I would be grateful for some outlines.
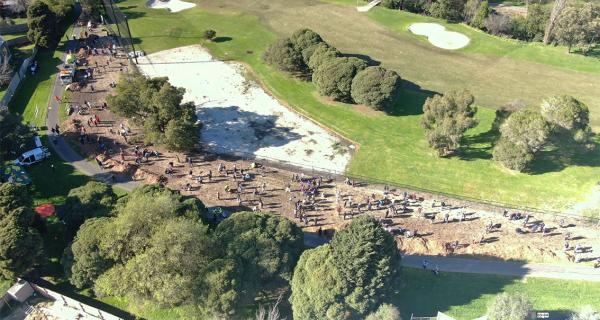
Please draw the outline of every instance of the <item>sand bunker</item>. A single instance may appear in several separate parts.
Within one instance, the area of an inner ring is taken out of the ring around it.
[[[427,36],[430,43],[437,47],[451,50],[463,48],[470,42],[469,38],[463,34],[456,32],[445,30],[445,27],[436,23],[416,23],[409,26],[410,32],[417,35]]]
[[[199,118],[204,125],[201,135],[202,140],[210,151],[221,153],[241,155],[249,154],[261,158],[290,162],[293,165],[330,171],[343,172],[351,156],[346,148],[338,138],[313,122],[291,111],[268,94],[257,84],[246,79],[244,66],[238,63],[227,63],[213,59],[211,55],[201,47],[196,45],[158,52],[138,59],[140,70],[150,77],[167,76],[172,84],[186,89],[185,100],[196,103]]]
[[[172,12],[178,12],[195,7],[197,5],[194,3],[192,3],[179,0],[159,1],[161,0],[151,0],[148,4],[150,8],[157,9],[167,9]]]

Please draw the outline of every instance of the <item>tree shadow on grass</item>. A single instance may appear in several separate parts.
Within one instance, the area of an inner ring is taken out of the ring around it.
[[[494,295],[504,292],[504,287],[520,280],[522,277],[512,276],[505,276],[486,274],[454,273],[442,271],[436,276],[431,270],[403,267],[397,280],[394,285],[395,291],[389,298],[389,302],[396,306],[402,314],[402,319],[408,319],[413,315],[417,317],[435,317],[438,311],[445,312],[452,310],[452,308],[469,304],[485,295]],[[450,314],[460,319],[472,319],[484,315],[486,310],[477,310],[472,314]],[[521,270],[523,275],[527,273],[527,269],[523,266],[525,262],[512,262],[513,267]],[[440,270],[450,266],[439,264]],[[434,259],[430,265],[432,269],[436,263]]]
[[[232,37],[224,36],[218,36],[220,37],[215,37],[212,41],[216,43],[228,42],[229,41],[233,40],[233,38]]]
[[[492,151],[494,142],[498,139],[500,135],[498,131],[491,129],[486,132],[483,132],[476,135],[463,137],[462,144],[461,148],[455,153],[455,156],[462,160],[470,161],[478,159],[492,159]]]
[[[402,78],[401,88],[401,92],[399,97],[394,105],[386,111],[387,115],[396,116],[419,115],[423,113],[423,105],[426,99],[439,93],[429,90],[423,89],[418,85]]]
[[[551,145],[547,147],[536,155],[527,172],[534,175],[561,171],[570,166],[600,167],[600,136],[594,135],[592,138],[592,148],[588,149],[581,145],[573,141],[556,141]]]

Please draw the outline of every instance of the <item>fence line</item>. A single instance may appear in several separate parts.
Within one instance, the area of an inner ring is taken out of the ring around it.
[[[19,69],[13,76],[8,86],[4,95],[0,101],[0,109],[6,109],[13,97],[15,92],[19,86],[22,80],[26,77],[28,69],[31,64],[35,58],[38,51],[38,47],[34,47],[32,55],[28,58],[24,60]]]
[[[339,181],[346,177],[371,184],[382,185],[386,185],[414,192],[425,193],[431,198],[438,200],[445,200],[450,203],[452,201],[456,205],[456,200],[466,202],[465,206],[495,211],[503,209],[520,211],[524,213],[540,214],[556,220],[557,217],[561,217],[589,223],[600,223],[600,218],[594,217],[588,217],[571,213],[556,210],[539,208],[506,203],[498,201],[484,199],[429,189],[412,185],[385,180],[358,174],[353,174],[342,171],[333,170],[324,168],[317,165],[302,163],[274,158],[266,156],[258,156],[251,153],[220,148],[211,146],[208,151],[220,156],[240,158],[246,160],[263,160],[269,162],[272,167],[292,167],[297,170],[304,171],[313,175],[327,175],[336,180]]]

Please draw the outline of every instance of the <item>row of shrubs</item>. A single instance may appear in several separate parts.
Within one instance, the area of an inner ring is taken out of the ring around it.
[[[312,80],[320,94],[345,103],[355,103],[367,105],[377,110],[387,110],[396,103],[401,90],[401,78],[396,72],[377,66],[369,66],[365,60],[354,57],[346,57],[338,50],[324,41],[320,35],[309,29],[301,29],[296,31],[288,38],[279,39],[268,47],[263,57],[267,63],[281,70],[289,73],[301,79]]]

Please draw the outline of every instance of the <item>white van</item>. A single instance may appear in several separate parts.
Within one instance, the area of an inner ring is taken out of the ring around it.
[[[27,166],[41,161],[49,157],[50,153],[47,148],[43,147],[39,147],[28,151],[24,153],[13,162],[18,165]]]

